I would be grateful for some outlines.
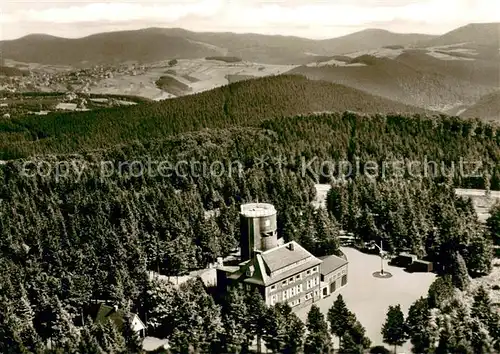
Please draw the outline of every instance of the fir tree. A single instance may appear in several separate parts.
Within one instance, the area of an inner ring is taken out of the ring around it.
[[[427,299],[421,298],[417,300],[410,306],[406,320],[406,330],[412,344],[413,345],[412,352],[419,354],[420,353],[425,353],[432,349],[433,344],[431,339],[430,316],[431,316]]]
[[[131,314],[127,313],[124,318],[124,321],[121,330],[121,334],[124,340],[127,353],[134,354],[143,352],[142,347],[141,341],[137,333],[133,329],[133,321],[132,323],[133,318]]]
[[[247,348],[252,340],[257,336],[257,340],[260,353],[260,341],[262,337],[265,333],[265,326],[266,320],[265,320],[267,312],[266,306],[260,294],[257,289],[252,290],[254,291],[247,292],[246,300],[248,317],[245,323],[245,328],[247,335],[245,347]]]
[[[500,245],[500,203],[496,203],[491,209],[490,212],[490,216],[487,220],[487,225],[492,239],[494,244],[498,246]]]
[[[364,350],[364,348],[360,345],[355,342],[350,334],[351,333],[346,333],[343,337],[343,338],[339,351],[340,353],[353,354],[363,354]]]
[[[397,354],[397,347],[405,343],[407,339],[405,323],[404,319],[404,315],[399,304],[395,306],[390,306],[387,315],[386,320],[382,328],[382,332],[384,343],[394,346],[394,353]]]
[[[304,349],[306,353],[325,353],[329,351],[331,346],[330,339],[330,335],[328,332],[328,326],[323,314],[322,314],[317,306],[313,304],[308,314],[307,321],[306,325],[308,333],[306,337]]]
[[[447,276],[441,277],[436,278],[429,288],[428,293],[428,303],[430,308],[438,308],[442,306],[444,302],[448,300],[452,297],[454,291],[451,276]]]
[[[240,352],[243,344],[246,340],[247,336],[245,323],[248,317],[247,307],[245,301],[245,296],[239,287],[232,287],[225,297],[221,312],[221,317],[223,325],[223,329],[221,335],[222,340],[221,341],[223,351],[228,352]]]
[[[466,264],[461,254],[457,252],[455,252],[452,258],[453,261],[451,271],[451,277],[453,285],[457,288],[461,290],[466,290],[469,285],[470,281],[469,276],[467,269]]]
[[[328,312],[327,317],[330,324],[330,330],[332,334],[338,337],[341,345],[343,336],[351,329],[354,323],[354,318],[353,314],[349,311],[343,299],[342,295],[339,294],[337,298]]]

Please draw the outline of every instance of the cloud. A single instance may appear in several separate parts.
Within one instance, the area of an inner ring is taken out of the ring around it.
[[[213,17],[219,10],[223,4],[223,0],[203,0],[203,1],[183,3],[149,3],[143,4],[135,2],[122,2],[90,3],[78,6],[50,8],[42,10],[28,10],[24,14],[27,21],[39,22],[62,23],[75,23],[89,21],[105,21],[109,22],[118,21],[129,21],[144,19],[148,19],[155,21],[160,19],[168,23],[189,15],[194,15],[206,17]]]
[[[214,31],[221,30],[238,32],[247,31],[323,38],[345,34],[348,29],[362,29],[377,23],[387,29],[408,32],[440,33],[471,22],[500,22],[500,0],[342,0],[328,1],[300,0],[190,0],[176,1],[164,0],[128,1],[111,0],[106,2],[97,2],[90,0],[77,0],[73,1],[54,0],[50,2],[39,2],[35,3],[9,1],[3,9],[4,16],[0,17],[3,33],[11,37],[28,31],[45,32],[48,28],[55,34],[65,36],[82,36],[88,34],[84,24],[91,23],[94,32],[101,22],[103,30],[113,24],[134,28],[155,26],[182,27],[197,31],[209,30]]]

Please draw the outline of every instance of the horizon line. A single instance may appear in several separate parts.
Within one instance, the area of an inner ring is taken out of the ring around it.
[[[196,33],[232,34],[241,35],[254,35],[272,37],[272,36],[290,38],[295,38],[316,41],[323,41],[340,38],[354,34],[369,31],[381,31],[394,34],[407,35],[421,35],[434,36],[436,37],[444,35],[459,28],[471,25],[477,25],[500,24],[500,22],[471,22],[455,28],[449,31],[442,33],[407,32],[397,32],[378,27],[368,27],[358,31],[350,32],[340,36],[334,37],[316,38],[303,36],[280,34],[282,33],[272,33],[274,34],[256,32],[223,30],[217,31],[196,31],[181,27],[158,27],[160,26],[143,27],[132,29],[101,31],[95,32],[87,35],[76,37],[63,37],[49,34],[49,33],[34,32],[22,36],[9,39],[1,39],[0,42],[5,41],[13,41],[32,36],[43,36],[64,39],[81,39],[108,33],[131,32],[156,29],[165,30],[182,30],[187,32]]]

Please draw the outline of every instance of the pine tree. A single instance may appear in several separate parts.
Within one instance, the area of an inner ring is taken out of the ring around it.
[[[471,239],[467,248],[467,256],[465,259],[467,267],[469,273],[475,276],[486,275],[490,273],[492,269],[493,251],[491,240],[483,235],[482,234],[476,236]]]
[[[338,226],[336,220],[332,220],[324,209],[321,208],[317,210],[315,215],[317,227],[316,241],[316,245],[314,254],[317,256],[324,256],[334,254],[338,254],[339,250],[339,235],[340,231]]]
[[[363,350],[369,348],[371,344],[371,340],[365,335],[366,331],[359,321],[356,320],[355,322],[348,332],[354,342],[355,343]]]
[[[267,312],[266,306],[260,294],[256,288],[254,291],[247,292],[246,300],[248,317],[245,323],[245,328],[247,336],[245,347],[248,348],[250,342],[257,336],[257,340],[260,353],[260,341],[262,337],[265,333],[265,320]]]
[[[188,339],[190,344],[197,350],[206,351],[220,338],[220,334],[222,330],[222,325],[220,315],[220,307],[216,305],[213,298],[207,293],[201,278],[196,278],[183,283],[175,294],[173,303],[174,311],[171,318],[171,322],[170,326],[178,331],[177,338],[183,341]],[[186,336],[181,335],[182,331]]]
[[[386,319],[381,332],[383,336],[384,342],[390,345],[394,345],[394,353],[397,354],[397,347],[405,343],[407,339],[404,317],[404,315],[402,312],[399,304],[395,306],[389,306]]]
[[[428,300],[429,308],[440,308],[446,301],[450,299],[453,295],[454,290],[451,276],[446,276],[444,277],[437,277],[434,281],[430,286],[428,292]]]
[[[147,321],[146,325],[152,330],[152,333],[158,336],[167,336],[171,333],[172,315],[175,311],[173,302],[175,290],[172,285],[160,279],[152,278],[147,281],[146,288],[144,310],[146,315]]]
[[[343,299],[342,295],[339,294],[337,298],[328,312],[327,317],[330,324],[330,330],[332,334],[338,337],[341,345],[343,336],[351,329],[354,323],[354,316],[348,309]]]
[[[138,335],[133,329],[132,322],[133,318],[131,314],[127,313],[124,317],[124,321],[121,330],[121,334],[123,337],[125,344],[127,353],[134,354],[143,352],[142,348],[141,341]]]
[[[436,354],[446,354],[453,353],[453,350],[454,346],[452,342],[452,338],[451,329],[450,329],[448,324],[446,323],[444,327],[440,332],[438,345],[435,351]]]
[[[475,319],[471,321],[470,327],[472,336],[471,340],[471,346],[475,354],[490,353],[492,352],[492,340],[490,336],[486,327],[479,320]]]
[[[487,220],[487,222],[486,222],[494,244],[498,246],[500,246],[500,203],[496,203],[491,209],[490,212],[490,216]]]
[[[364,350],[364,348],[360,345],[355,342],[352,337],[350,333],[346,333],[343,337],[343,339],[340,347],[339,352],[343,354],[363,354]]]
[[[305,329],[304,323],[292,312],[286,319],[287,324],[287,332],[283,354],[293,354],[300,353],[304,345],[304,341]]]
[[[245,322],[248,318],[247,307],[245,301],[245,296],[239,287],[235,287],[230,289],[225,297],[221,312],[221,317],[223,326],[223,330],[221,334],[222,349],[226,352],[240,352],[241,348],[247,337]]]
[[[462,256],[459,252],[455,252],[452,258],[452,266],[451,270],[452,282],[455,287],[461,290],[466,290],[469,285],[470,281],[469,276],[467,269],[466,264]]]
[[[198,233],[197,239],[200,250],[199,258],[198,259],[201,265],[205,266],[216,261],[217,257],[222,255],[222,250],[220,242],[222,238],[222,235],[218,226],[213,218],[205,219],[202,215],[202,219],[196,229]]]
[[[122,353],[126,352],[126,344],[124,338],[118,330],[115,324],[108,320],[102,327],[102,334],[94,336],[100,340],[105,340],[99,344],[103,348],[105,352],[110,353]]]
[[[491,317],[492,312],[491,301],[489,295],[484,286],[480,286],[477,290],[474,296],[474,301],[472,306],[471,313],[472,317],[478,319],[482,322],[486,324],[488,323]]]
[[[81,331],[80,339],[78,343],[77,350],[78,353],[98,354],[102,354],[106,353],[99,345],[97,338],[92,335],[92,332],[88,325],[85,325]]]
[[[274,352],[281,352],[285,346],[285,342],[287,334],[287,325],[284,317],[280,313],[279,309],[276,306],[267,308],[266,314],[264,318],[264,333],[263,338],[265,341],[266,347],[270,349]]]
[[[73,323],[73,320],[70,315],[63,307],[60,301],[56,298],[53,311],[54,315],[54,320],[51,324],[51,342],[62,348],[63,347],[69,351],[79,340],[79,333]]]
[[[410,307],[408,312],[408,316],[406,320],[406,330],[411,342],[413,346],[412,352],[417,353],[426,353],[432,348],[430,328],[430,316],[431,316],[427,300],[421,297],[421,298],[415,301]]]
[[[328,326],[323,314],[322,314],[317,306],[313,304],[308,314],[307,321],[306,325],[308,333],[306,337],[304,348],[306,353],[327,353],[330,349],[331,344],[330,335],[328,332]]]

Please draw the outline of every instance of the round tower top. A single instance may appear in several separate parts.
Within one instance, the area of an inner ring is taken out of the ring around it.
[[[246,217],[267,217],[276,214],[276,210],[274,206],[272,204],[266,203],[247,203],[249,204],[245,204],[241,205],[241,214]]]

